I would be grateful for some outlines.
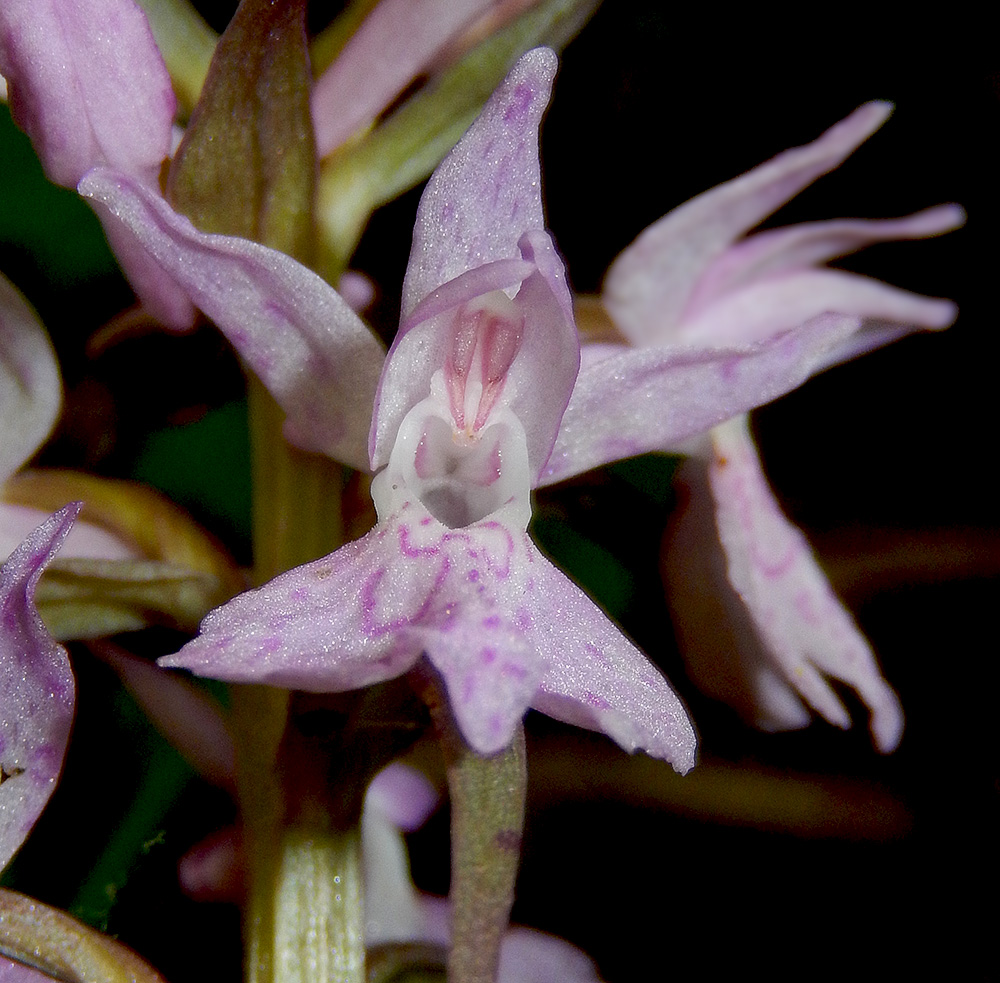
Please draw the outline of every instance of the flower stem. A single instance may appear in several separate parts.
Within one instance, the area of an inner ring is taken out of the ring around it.
[[[508,924],[518,866],[524,818],[526,779],[526,757],[523,727],[519,724],[509,747],[489,757],[479,755],[468,746],[456,724],[440,687],[436,683],[424,688],[423,695],[430,708],[445,757],[451,807],[452,869],[450,890],[452,943],[448,961],[448,983],[496,983],[499,962],[500,946]]]
[[[343,520],[340,508],[345,470],[330,458],[301,451],[288,445],[281,433],[284,414],[259,380],[251,375],[248,382],[254,497],[253,527],[255,583],[262,583],[280,573],[333,551],[343,543]]]

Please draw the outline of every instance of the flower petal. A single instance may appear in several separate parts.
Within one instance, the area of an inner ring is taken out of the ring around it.
[[[99,201],[132,230],[155,260],[181,285],[193,302],[213,320],[265,384],[286,413],[287,439],[306,450],[323,453],[363,470],[367,468],[366,438],[369,428],[372,401],[383,360],[381,344],[341,297],[317,275],[282,253],[244,239],[200,233],[162,199],[126,175],[97,168],[80,181],[80,193]]]
[[[537,135],[541,117],[548,103],[558,59],[549,48],[537,48],[522,56],[465,135],[436,169],[422,195],[417,214],[410,257],[403,288],[402,309],[404,321],[420,301],[437,288],[467,271],[491,262],[520,256],[518,244],[525,232],[543,229]]]
[[[667,760],[679,773],[686,773],[695,763],[696,738],[687,712],[665,678],[584,593],[536,550],[525,534],[524,538],[529,564],[525,590],[545,599],[544,606],[537,605],[530,638],[548,667],[532,706],[545,714],[573,725],[604,732],[627,751],[643,750],[651,756]]]
[[[929,298],[893,287],[878,280],[833,269],[804,269],[759,280],[720,297],[676,327],[674,344],[705,347],[746,344],[773,338],[826,313],[896,322],[916,328],[941,329],[953,323],[959,311],[952,301]]]
[[[429,65],[441,49],[479,15],[491,7],[496,0],[382,0],[368,16],[348,42],[336,60],[316,81],[312,95],[312,111],[318,157],[322,159],[362,127],[369,125],[406,86]]]
[[[30,137],[50,179],[72,189],[87,170],[102,163],[122,170],[154,186],[161,163],[169,153],[175,102],[170,79],[141,8],[129,0],[78,0],[70,5],[58,0],[5,0],[0,9],[0,71],[6,78],[13,117]]]
[[[715,507],[719,542],[726,555],[728,581],[745,606],[757,638],[744,638],[743,648],[760,646],[763,650],[752,658],[772,668],[755,682],[768,712],[764,722],[771,728],[801,727],[802,721],[792,696],[798,696],[831,723],[845,728],[851,725],[845,709],[825,677],[836,679],[854,688],[871,711],[871,732],[878,749],[886,753],[898,746],[904,722],[899,701],[880,673],[871,649],[848,611],[833,592],[802,533],[783,516],[764,477],[745,418],[740,417],[712,431],[715,454],[708,474]],[[779,680],[786,693],[778,691]]]
[[[90,645],[95,654],[112,668],[157,729],[205,779],[225,788],[234,788],[236,778],[235,749],[225,718],[218,703],[203,690],[196,688],[188,682],[109,642],[95,642]]]
[[[429,393],[433,374],[443,366],[454,340],[450,320],[460,305],[492,291],[518,287],[515,304],[524,321],[521,344],[504,382],[503,399],[524,427],[533,484],[550,453],[578,371],[579,347],[565,273],[550,237],[542,230],[526,233],[519,244],[524,258],[499,260],[472,269],[434,290],[417,305],[410,317],[405,320],[388,354],[376,397],[370,440],[372,468],[377,469],[387,464],[401,424],[408,411]]]
[[[21,295],[6,278],[0,276],[0,417],[4,425],[4,436],[0,444],[0,482],[6,480],[26,462],[46,439],[55,423],[61,407],[62,389],[56,357],[46,333],[34,312]]]
[[[835,168],[884,122],[892,108],[888,103],[874,102],[864,105],[810,144],[786,151],[745,174],[691,199],[650,226],[619,256],[608,273],[604,290],[606,306],[621,329],[635,345],[660,344],[670,341],[700,277],[727,246],[824,173]]]
[[[863,325],[858,318],[825,314],[782,334],[751,344],[726,347],[683,348],[678,346],[642,348],[601,344],[600,358],[586,359],[564,415],[557,440],[539,483],[550,484],[608,462],[656,450],[678,449],[685,441],[738,414],[767,403],[796,388],[840,350]]]
[[[49,636],[34,605],[34,594],[41,574],[64,540],[82,504],[74,502],[50,517],[17,548],[0,570],[0,605],[4,614],[0,631],[0,786],[0,869],[5,867],[24,840],[50,797],[61,769],[73,717],[74,681],[65,649]]]
[[[960,227],[965,221],[965,212],[956,205],[942,205],[896,220],[841,220],[807,223],[757,233],[729,247],[705,270],[686,306],[682,320],[693,317],[717,299],[753,282],[798,270],[803,270],[852,253],[878,242],[922,238],[937,235]]]

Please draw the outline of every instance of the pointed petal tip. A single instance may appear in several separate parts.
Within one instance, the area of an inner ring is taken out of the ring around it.
[[[889,754],[897,750],[902,738],[905,724],[905,718],[900,700],[894,690],[886,686],[882,704],[872,706],[870,725],[870,731],[875,748],[882,754]]]

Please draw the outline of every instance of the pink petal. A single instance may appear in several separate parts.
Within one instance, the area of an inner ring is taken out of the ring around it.
[[[756,637],[744,635],[740,651],[751,650],[751,664],[770,668],[761,674],[748,670],[750,684],[756,687],[766,710],[763,722],[771,728],[799,727],[804,722],[794,697],[799,697],[832,724],[845,728],[851,725],[845,709],[825,677],[836,679],[854,688],[871,711],[871,731],[878,749],[886,753],[898,746],[904,721],[898,699],[881,675],[870,646],[829,584],[803,535],[781,512],[764,477],[745,418],[737,418],[712,431],[715,454],[708,475],[715,506],[718,538],[725,555],[729,584],[744,604]]]
[[[291,442],[306,450],[324,453],[360,469],[367,469],[366,437],[369,429],[372,401],[383,360],[382,345],[339,295],[318,276],[286,255],[244,239],[200,233],[162,199],[126,175],[96,168],[80,182],[80,193],[98,201],[131,230],[158,264],[181,285],[193,302],[215,322],[287,413],[286,435]]]
[[[821,315],[832,314],[891,321],[916,328],[940,329],[949,326],[957,316],[957,306],[951,301],[928,298],[899,289],[874,279],[833,269],[805,269],[764,278],[719,297],[675,328],[673,344],[704,347],[736,345],[764,341],[792,330]]]
[[[21,295],[6,278],[0,276],[0,417],[3,421],[4,433],[0,446],[0,482],[4,481],[24,464],[47,438],[60,412],[62,391],[56,356],[46,333],[34,312]]]
[[[595,966],[587,955],[566,941],[528,928],[514,926],[505,934],[501,946],[498,983],[601,983]]]
[[[550,49],[540,48],[528,52],[519,60],[465,135],[436,169],[422,195],[417,214],[410,257],[403,288],[402,310],[405,321],[420,301],[443,284],[472,269],[494,261],[520,257],[518,245],[525,232],[543,229],[537,137],[540,120],[548,102],[558,59]]]
[[[593,601],[537,551],[525,536],[530,567],[526,580],[527,589],[546,599],[534,612],[532,640],[548,668],[531,706],[563,722],[605,733],[628,751],[642,750],[651,756],[667,760],[679,773],[686,773],[695,763],[696,738],[687,712],[665,678],[635,646],[615,627]]]
[[[59,553],[62,559],[77,558],[119,560],[140,558],[140,554],[132,547],[101,527],[77,520],[70,530]],[[0,559],[4,559],[39,525],[48,517],[48,513],[32,508],[0,502]]]
[[[826,314],[779,335],[752,344],[715,348],[684,348],[679,346],[642,348],[601,344],[600,357],[586,359],[562,420],[557,440],[541,479],[542,484],[553,483],[607,462],[656,450],[676,449],[688,440],[738,414],[771,401],[799,386],[846,344],[863,327],[860,319]]]
[[[316,82],[312,95],[312,110],[318,156],[322,159],[358,130],[370,124],[407,85],[428,66],[445,46],[480,14],[492,7],[494,0],[382,0],[368,16],[333,63]]]
[[[158,322],[175,331],[183,331],[192,327],[195,320],[195,307],[184,290],[148,252],[137,235],[102,206],[94,202],[93,206],[102,225],[107,241],[131,287],[147,313]]]
[[[5,76],[14,120],[29,134],[50,179],[72,189],[89,168],[103,163],[155,185],[161,163],[169,152],[175,102],[170,79],[141,8],[129,0],[31,0],[5,0],[0,9],[0,72]]]
[[[725,295],[760,280],[773,278],[780,274],[806,269],[852,253],[878,242],[930,237],[958,228],[964,223],[965,213],[959,206],[946,205],[933,208],[897,220],[841,220],[807,223],[757,233],[725,249],[701,276],[681,318],[682,322],[697,315],[703,309]]]
[[[550,453],[577,374],[580,352],[563,268],[547,233],[539,231],[524,236],[520,245],[526,258],[496,261],[470,270],[435,290],[422,301],[404,323],[391,348],[379,384],[370,439],[372,467],[377,470],[388,462],[401,422],[409,410],[429,393],[432,375],[444,365],[453,338],[451,321],[460,305],[486,293],[521,284],[514,301],[525,322],[521,345],[507,376],[502,396],[525,430],[532,481],[536,479]]]
[[[365,808],[376,807],[394,826],[406,832],[414,832],[427,820],[440,801],[439,793],[423,773],[399,762],[389,765],[381,770],[372,781],[366,793]]]
[[[784,152],[742,176],[702,194],[675,209],[645,230],[618,258],[609,270],[604,289],[606,306],[625,335],[637,346],[668,342],[701,276],[724,249],[821,175],[835,168],[884,122],[892,108],[886,103],[867,103],[810,144]]]
[[[50,797],[61,769],[73,717],[74,681],[65,649],[50,637],[34,605],[34,594],[42,572],[59,549],[82,505],[76,502],[61,509],[30,534],[0,569],[0,602],[3,618],[0,628],[0,767],[5,775],[0,786],[0,869],[5,867],[24,840]]]
[[[208,780],[223,787],[233,787],[235,783],[235,749],[226,721],[218,704],[202,690],[112,643],[92,643],[95,654],[110,665],[156,727],[199,773]]]

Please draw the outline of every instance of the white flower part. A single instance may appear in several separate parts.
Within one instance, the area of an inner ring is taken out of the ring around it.
[[[450,529],[463,528],[504,510],[505,523],[524,531],[530,519],[530,470],[525,429],[507,405],[503,393],[507,372],[519,349],[524,323],[516,305],[501,291],[493,291],[461,305],[454,313],[453,339],[443,368],[432,374],[430,395],[411,408],[400,424],[387,467],[373,480],[372,495],[381,521],[387,519],[415,495],[431,515]]]

